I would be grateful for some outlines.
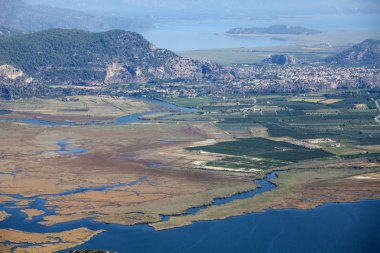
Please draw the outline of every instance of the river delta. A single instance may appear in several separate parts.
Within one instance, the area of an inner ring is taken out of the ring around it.
[[[162,101],[139,99],[131,102],[127,99],[128,106],[118,99],[110,108],[128,108],[132,105],[145,105],[123,115],[119,112],[99,117],[89,116],[84,120],[77,111],[71,115],[60,115],[29,111],[15,111],[2,114],[0,120],[2,141],[0,167],[1,250],[5,252],[65,252],[71,248],[92,249],[100,248],[122,252],[149,252],[153,246],[157,252],[205,252],[227,250],[238,252],[283,252],[290,248],[294,252],[316,252],[330,244],[329,250],[349,252],[376,252],[379,247],[378,237],[380,222],[376,214],[379,210],[380,187],[379,166],[377,161],[360,158],[350,160],[333,157],[277,163],[283,165],[276,167],[258,167],[254,169],[225,169],[205,164],[228,160],[235,161],[237,157],[222,152],[190,151],[199,147],[203,149],[240,139],[234,137],[236,130],[227,130],[195,109],[183,108]],[[267,138],[276,145],[274,152],[287,152],[302,146],[293,146],[294,140]],[[286,243],[291,239],[302,238],[307,234],[316,240],[293,245]],[[262,126],[253,125],[252,134],[261,133],[254,138],[263,138]],[[366,149],[376,149],[376,145],[366,145]],[[255,157],[253,164],[262,161]],[[69,106],[57,101],[58,106]],[[326,224],[336,224],[327,229]],[[106,99],[108,105],[114,101]]]

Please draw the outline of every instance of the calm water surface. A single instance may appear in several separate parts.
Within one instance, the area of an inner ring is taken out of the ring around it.
[[[178,252],[202,253],[215,252],[238,253],[286,253],[315,253],[335,252],[354,253],[378,253],[380,249],[380,200],[375,201],[362,201],[358,203],[329,204],[310,210],[270,210],[260,213],[254,213],[222,220],[198,222],[188,226],[162,231],[156,231],[148,225],[125,226],[95,222],[91,218],[49,226],[42,226],[37,223],[43,219],[43,215],[35,217],[30,221],[25,220],[26,216],[21,210],[10,203],[0,204],[0,210],[5,210],[12,216],[0,223],[0,228],[9,228],[38,233],[58,232],[81,227],[85,227],[96,230],[101,229],[107,230],[77,248],[84,249],[103,249],[114,250],[120,253],[159,253]],[[143,182],[147,178],[141,178],[128,184],[83,188],[54,195],[40,195],[28,198],[32,201],[29,208],[38,208],[45,211],[47,215],[55,215],[54,207],[46,207],[44,197],[63,196],[89,191],[105,191],[116,187],[128,185],[132,191],[134,186]],[[276,188],[267,180],[274,178],[275,174],[271,173],[266,179],[255,181],[263,187],[258,190],[236,195],[225,199],[215,200],[212,205],[219,205],[238,199],[252,196]],[[186,215],[198,212],[208,206],[187,210]],[[15,198],[24,199],[24,197],[17,195],[9,195]]]
[[[92,248],[100,248],[116,250],[121,253],[186,253],[208,253],[212,252],[229,253],[369,253],[380,253],[380,201],[364,201],[356,204],[331,204],[305,211],[295,210],[280,210],[276,211],[270,210],[263,213],[257,213],[215,221],[198,222],[190,226],[162,231],[155,231],[147,226],[141,226],[125,227],[113,225],[97,227],[108,229],[105,233],[98,235],[80,247],[81,249]]]
[[[323,34],[315,36],[300,36],[305,40],[315,41],[311,43],[329,42],[334,45],[336,44],[357,43],[367,38],[380,38],[380,15],[376,14],[346,13],[348,14],[335,14],[296,16],[282,16],[264,17],[256,16],[241,18],[230,19],[224,18],[217,19],[189,20],[181,20],[156,23],[155,28],[140,32],[147,38],[161,48],[166,48],[175,51],[181,51],[207,49],[271,46],[284,46],[300,44],[299,36],[291,36],[285,39],[281,36],[272,35],[251,37],[243,36],[231,36],[223,34],[230,29],[237,27],[264,27],[277,24],[282,24],[290,26],[303,26],[308,28],[322,30]]]

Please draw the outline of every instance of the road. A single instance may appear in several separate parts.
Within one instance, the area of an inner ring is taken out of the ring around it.
[[[375,100],[375,103],[378,110],[380,112],[380,108],[379,104],[377,100]],[[376,117],[375,118],[375,122],[376,120],[379,124],[380,122],[380,114]]]

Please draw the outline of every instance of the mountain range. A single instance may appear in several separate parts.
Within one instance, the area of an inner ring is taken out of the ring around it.
[[[0,0],[0,24],[6,26],[26,31],[38,31],[53,28],[74,28],[93,31],[104,31],[112,29],[123,29],[136,30],[145,28],[151,25],[138,19],[132,19],[116,17],[107,17],[92,15],[79,11],[71,10],[69,9],[57,8],[41,5],[31,5],[26,3],[21,0]]]
[[[34,33],[9,37],[0,37],[0,65],[9,65],[17,68],[37,81],[48,84],[81,84],[94,85],[118,83],[144,83],[167,80],[199,80],[205,78],[213,78],[218,76],[221,68],[214,63],[183,58],[168,50],[157,48],[138,33],[116,30],[105,32],[95,33],[72,29],[53,29]]]

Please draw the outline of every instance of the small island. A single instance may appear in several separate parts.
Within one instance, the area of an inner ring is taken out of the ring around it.
[[[7,212],[3,211],[0,211],[0,221],[2,221],[9,217],[10,216]]]
[[[45,212],[41,210],[35,209],[25,209],[20,212],[22,212],[26,214],[27,216],[26,220],[31,220],[35,217],[45,214]]]
[[[322,33],[322,32],[318,30],[310,29],[300,26],[294,26],[294,27],[283,25],[271,25],[273,26],[265,27],[261,27],[239,28],[235,28],[231,29],[226,32],[227,34],[236,35],[255,35],[253,34],[263,35],[267,34],[274,35],[309,35],[318,34]]]

